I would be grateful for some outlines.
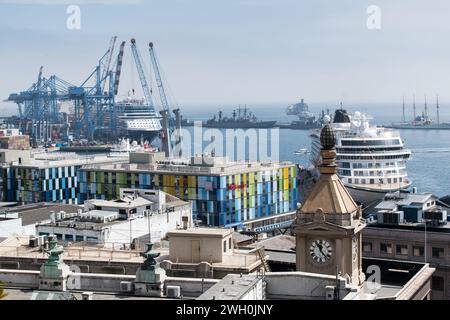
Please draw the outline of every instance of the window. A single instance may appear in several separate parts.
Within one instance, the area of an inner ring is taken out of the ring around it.
[[[413,256],[418,257],[423,257],[424,255],[424,247],[422,246],[414,246],[413,249]]]
[[[437,248],[433,247],[432,250],[432,257],[435,258],[439,258],[439,259],[444,257],[444,249],[442,248]]]
[[[232,240],[230,236],[229,241],[229,248],[231,251],[232,247]]]
[[[392,254],[392,246],[391,244],[381,243],[380,246],[380,252],[384,254]]]
[[[444,278],[439,276],[432,276],[432,290],[441,291],[445,290],[444,289]]]
[[[65,240],[68,241],[73,241],[74,240],[74,236],[70,234],[66,234],[65,236]]]
[[[223,252],[226,252],[227,248],[226,244],[226,240],[224,241],[223,242]]]
[[[372,243],[368,242],[363,242],[363,252],[372,252]]]
[[[399,255],[408,255],[408,246],[406,245],[396,245],[396,254]]]
[[[57,240],[62,240],[62,234],[58,233],[55,233]]]
[[[76,239],[77,243],[79,241],[84,241],[84,236],[80,235],[76,235]]]

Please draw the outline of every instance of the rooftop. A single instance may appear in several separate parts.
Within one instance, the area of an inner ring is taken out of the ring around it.
[[[174,236],[179,237],[187,236],[188,237],[193,237],[197,236],[202,237],[218,237],[222,238],[231,234],[235,231],[234,230],[230,228],[231,229],[219,228],[190,228],[186,229],[181,229],[170,231],[166,234],[169,238]]]
[[[67,204],[59,204],[42,202],[42,203],[23,205],[12,207],[6,208],[7,213],[18,213],[18,216],[22,218],[22,225],[24,226],[29,225],[50,219],[51,211],[58,212],[62,211],[70,213],[74,213],[83,208],[77,205]]]
[[[277,235],[248,245],[248,247],[256,248],[257,247],[263,246],[266,251],[268,250],[285,251],[294,252],[295,254],[295,247],[296,245],[294,236],[284,235]]]
[[[41,169],[58,167],[73,166],[77,166],[108,163],[120,163],[128,161],[129,159],[128,155],[115,156],[101,155],[87,155],[83,156],[75,153],[69,152],[42,152],[40,153],[36,153],[32,155],[33,158],[28,162],[24,162],[20,164],[16,163],[15,162],[14,167],[27,168],[37,168]]]
[[[233,274],[228,274],[219,282],[214,285],[209,289],[197,298],[197,300],[238,300],[242,298],[245,294],[255,286],[257,282],[261,281],[261,277],[254,274],[239,275]]]
[[[89,202],[97,206],[106,207],[123,208],[127,208],[125,209],[140,207],[149,205],[153,203],[153,202],[146,199],[142,197],[131,197],[127,196],[119,200],[108,200],[96,199],[86,200]]]
[[[191,163],[187,158],[185,162],[178,160],[176,161],[171,161],[169,160],[156,163],[134,163],[126,162],[122,163],[96,164],[87,164],[82,168],[88,170],[111,171],[145,172],[168,173],[180,173],[196,175],[225,175],[243,173],[275,169],[295,166],[292,162],[287,161],[281,162],[273,162],[269,161],[265,162],[247,162],[243,161],[239,162],[228,161],[215,163],[211,166],[207,166],[199,164]]]

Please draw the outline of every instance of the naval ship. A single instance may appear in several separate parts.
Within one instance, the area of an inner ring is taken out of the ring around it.
[[[228,128],[232,129],[245,128],[272,128],[276,125],[276,121],[261,121],[257,120],[256,116],[250,111],[246,107],[242,108],[239,106],[238,108],[233,110],[231,117],[224,117],[222,111],[219,111],[217,116],[215,115],[210,119],[203,123],[203,127],[210,128]]]
[[[344,184],[355,200],[365,205],[370,205],[383,198],[385,194],[409,188],[411,183],[406,170],[406,161],[411,157],[411,151],[405,148],[403,141],[398,131],[370,125],[368,116],[359,112],[350,115],[343,109],[337,109],[331,123],[336,135],[336,163],[338,167],[338,174]],[[312,141],[311,154],[311,162],[316,169],[312,169],[318,174],[317,168],[321,161],[320,152],[322,147],[320,143],[320,129],[316,129],[311,134]],[[330,121],[329,116],[325,116],[325,121]]]
[[[286,115],[293,115],[298,117],[298,119],[293,121],[290,123],[278,123],[277,127],[285,129],[307,129],[322,128],[322,121],[324,114],[322,110],[322,117],[318,119],[309,110],[309,108],[302,98],[299,103],[293,104],[287,107],[286,111]]]

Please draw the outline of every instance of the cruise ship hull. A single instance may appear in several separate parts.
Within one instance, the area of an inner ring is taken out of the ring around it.
[[[355,201],[359,203],[364,204],[364,206],[370,206],[370,205],[382,200],[386,194],[391,192],[398,191],[398,189],[387,190],[385,189],[381,190],[369,189],[360,188],[346,184],[344,184],[347,189]]]
[[[159,135],[159,130],[155,131],[145,130],[124,130],[123,135],[122,133],[122,138],[129,138],[130,140],[134,140],[140,142],[141,140],[143,141],[147,141],[148,143],[152,143]]]

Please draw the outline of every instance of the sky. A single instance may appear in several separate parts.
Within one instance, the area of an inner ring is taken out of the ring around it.
[[[69,82],[78,85],[94,70],[97,61],[106,51],[112,36],[118,36],[118,44],[123,40],[128,41],[125,54],[119,96],[124,98],[131,89],[139,90],[138,76],[133,64],[129,44],[131,38],[136,38],[146,70],[151,66],[146,43],[153,41],[170,93],[170,99],[179,105],[202,108],[223,104],[291,104],[303,97],[311,103],[401,103],[403,94],[409,102],[414,93],[419,101],[426,94],[433,97],[438,93],[442,104],[450,102],[450,42],[447,37],[450,32],[450,0],[420,0],[309,0],[112,0],[34,0],[0,0],[0,100],[6,99],[10,93],[27,89],[37,78],[39,67],[44,66],[44,76],[56,75]],[[67,7],[74,4],[80,7],[80,29],[72,30],[66,27]],[[372,4],[380,9],[380,29],[369,29],[366,22],[372,15],[366,11]],[[13,104],[0,102],[1,109],[16,108]]]

